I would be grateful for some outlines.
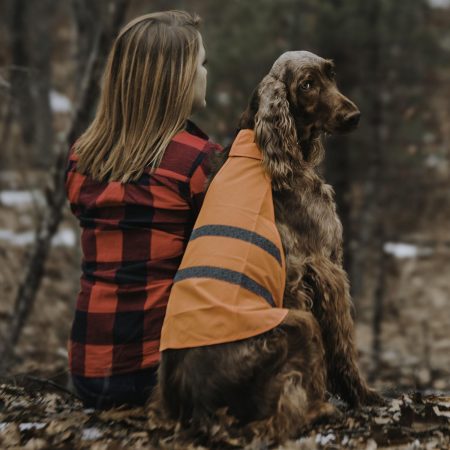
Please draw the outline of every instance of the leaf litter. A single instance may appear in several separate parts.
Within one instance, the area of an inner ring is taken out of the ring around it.
[[[3,380],[0,384],[0,449],[83,449],[106,450],[133,449],[218,449],[222,450],[242,448],[249,450],[275,449],[280,450],[315,449],[357,449],[372,450],[384,448],[395,449],[450,449],[450,395],[442,393],[425,395],[420,392],[405,393],[389,399],[384,406],[367,407],[356,410],[346,409],[343,403],[338,401],[343,414],[333,422],[316,425],[294,440],[281,443],[265,441],[240,429],[232,418],[222,411],[218,415],[218,424],[210,431],[208,436],[191,436],[174,423],[163,422],[151,409],[122,407],[103,411],[85,408],[75,396],[44,383],[40,385],[25,378],[19,381]]]

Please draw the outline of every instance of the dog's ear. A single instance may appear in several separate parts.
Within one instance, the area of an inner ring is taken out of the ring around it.
[[[255,135],[256,143],[263,153],[263,164],[272,181],[272,185],[275,190],[290,189],[292,185],[292,178],[295,167],[299,165],[302,155],[299,147],[295,123],[290,111],[286,85],[271,75],[267,75],[260,84],[258,90],[259,103],[255,118]]]
[[[258,110],[259,106],[259,97],[258,86],[253,92],[250,98],[250,100],[246,109],[242,114],[239,121],[238,128],[241,129],[255,129],[255,116]]]

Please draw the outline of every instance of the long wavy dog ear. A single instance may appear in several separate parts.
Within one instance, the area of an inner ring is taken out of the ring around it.
[[[301,162],[302,155],[299,147],[295,123],[289,109],[286,84],[271,75],[267,75],[261,82],[258,89],[259,99],[259,106],[255,118],[255,135],[256,143],[263,153],[263,163],[268,174],[271,178],[274,190],[291,189],[294,170]]]

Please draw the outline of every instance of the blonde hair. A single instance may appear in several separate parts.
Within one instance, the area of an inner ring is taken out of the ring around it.
[[[123,183],[137,180],[148,165],[153,169],[158,168],[168,143],[183,127],[192,110],[194,95],[193,87],[199,50],[199,17],[182,11],[169,11],[148,14],[136,18],[123,28],[116,39],[109,55],[103,78],[103,86],[95,118],[89,127],[75,144],[75,152],[78,156],[77,170],[99,181],[119,181]]]

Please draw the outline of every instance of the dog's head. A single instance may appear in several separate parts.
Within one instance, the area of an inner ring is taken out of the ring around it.
[[[241,118],[240,128],[251,128],[255,130],[256,140],[263,153],[265,166],[271,178],[275,189],[289,188],[291,184],[290,180],[303,161],[314,165],[319,163],[323,156],[323,148],[320,141],[320,136],[323,132],[332,133],[344,133],[352,131],[358,125],[360,113],[355,104],[339,92],[335,79],[334,64],[330,61],[306,51],[293,51],[285,53],[276,60],[269,73],[261,82],[255,91],[248,107]]]

